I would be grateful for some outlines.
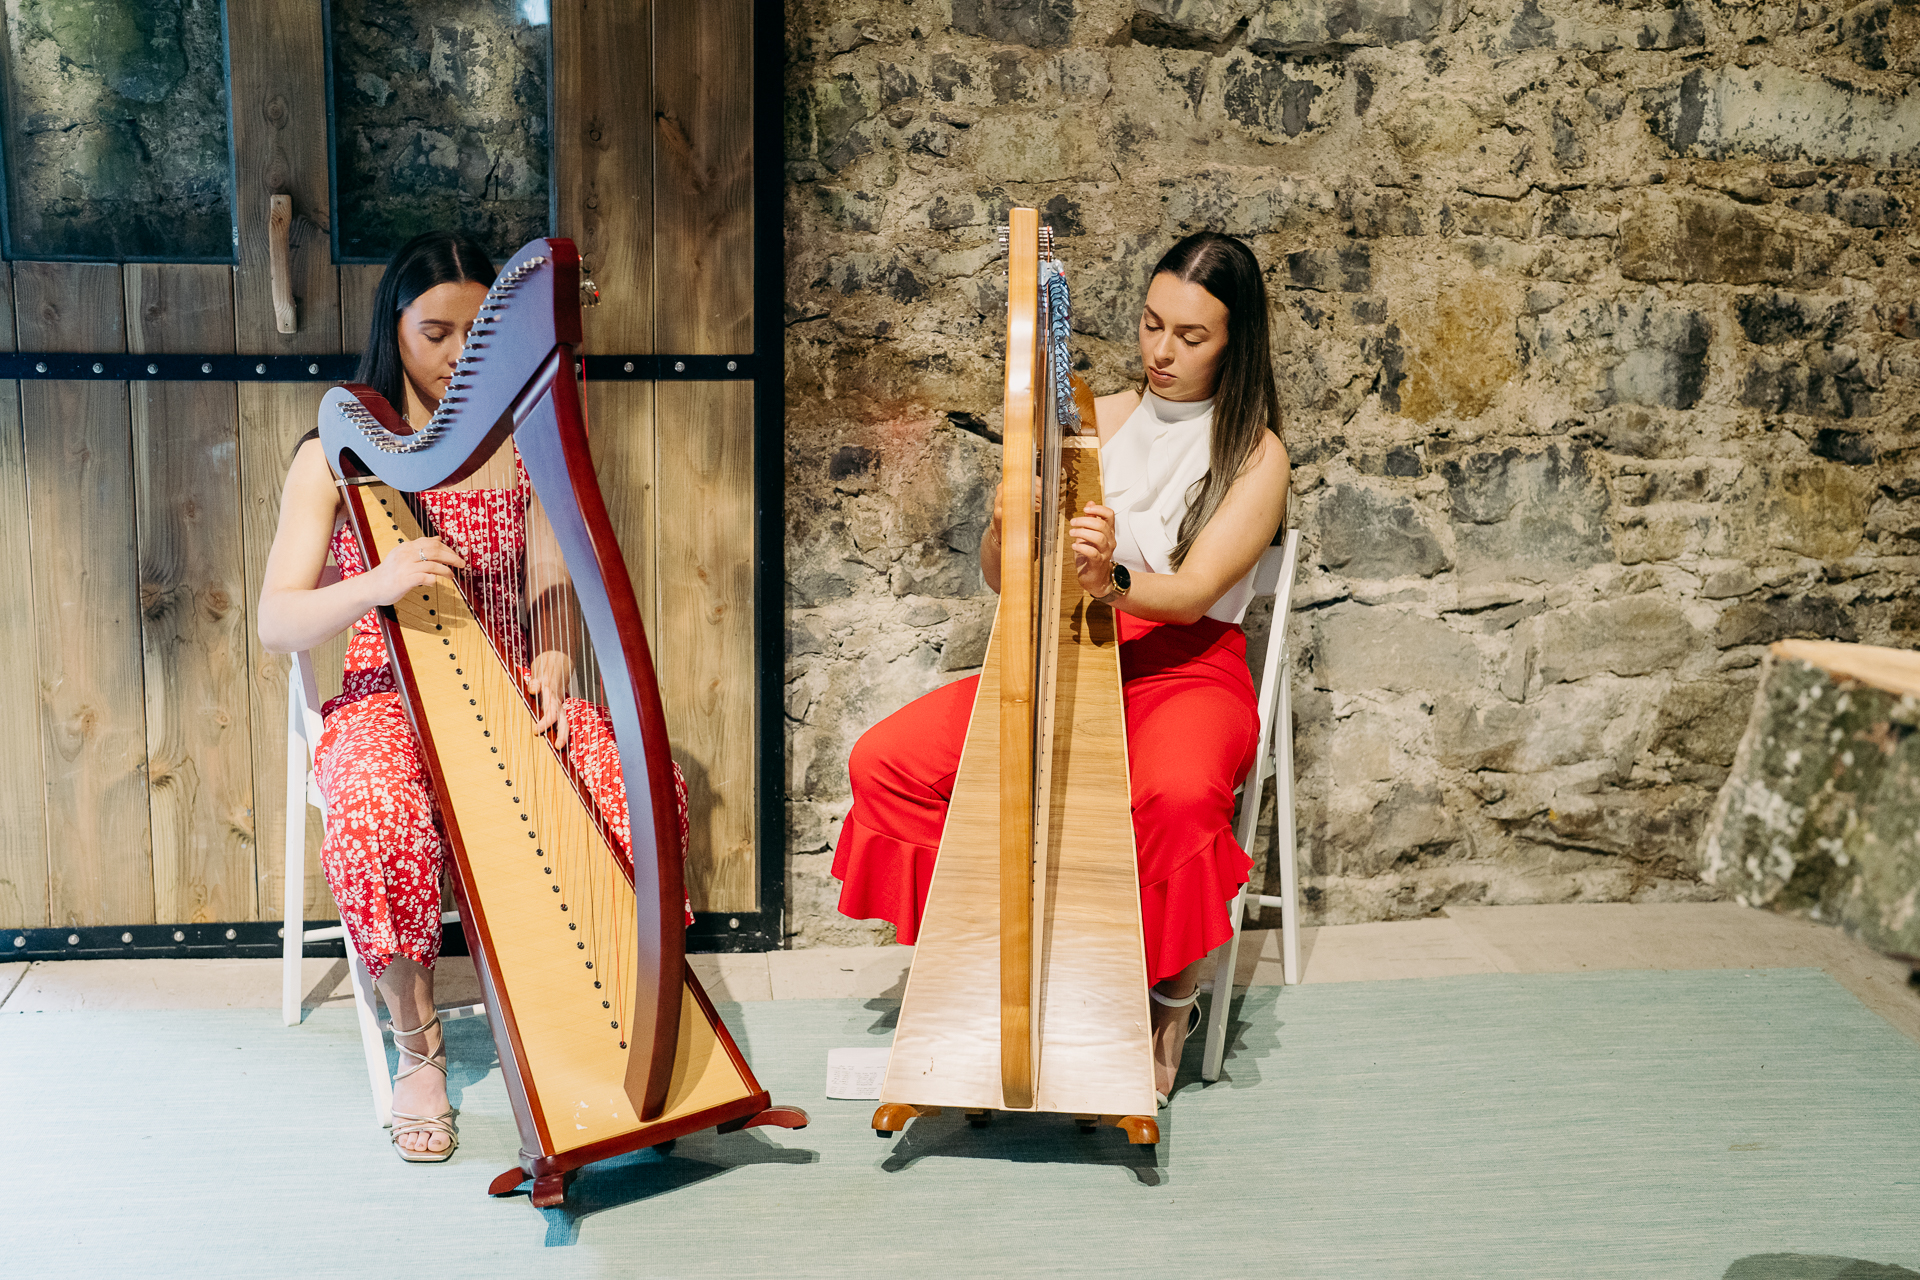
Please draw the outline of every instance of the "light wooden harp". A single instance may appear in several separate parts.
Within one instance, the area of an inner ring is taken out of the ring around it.
[[[885,1137],[919,1115],[954,1106],[980,1119],[995,1110],[1067,1113],[1088,1130],[1103,1122],[1120,1126],[1134,1143],[1158,1142],[1147,992],[1116,627],[1113,612],[1081,591],[1065,529],[1071,514],[1104,494],[1091,397],[1053,358],[1058,302],[1049,303],[1050,241],[1032,208],[1010,212],[1001,596],[945,824],[874,1126]]]
[[[321,439],[369,569],[402,542],[433,532],[421,493],[470,476],[512,437],[530,484],[525,571],[508,603],[464,574],[379,611],[390,661],[429,769],[452,859],[454,888],[522,1143],[520,1164],[494,1180],[490,1192],[505,1195],[531,1176],[536,1206],[560,1204],[572,1172],[589,1163],[709,1127],[804,1126],[804,1111],[773,1107],[685,961],[683,873],[668,736],[638,603],[590,461],[576,371],[581,329],[579,256],[570,240],[534,240],[508,262],[487,294],[447,395],[428,425],[413,431],[379,394],[351,383],[328,392],[319,414]],[[537,650],[566,654],[575,693],[611,725],[630,817],[632,873],[619,863],[608,817],[597,803],[575,749],[540,733],[519,672]]]

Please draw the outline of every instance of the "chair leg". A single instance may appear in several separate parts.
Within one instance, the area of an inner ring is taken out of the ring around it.
[[[1248,895],[1244,885],[1231,902],[1229,909],[1232,932],[1229,938],[1216,952],[1209,1011],[1201,1074],[1206,1082],[1218,1081],[1223,1065],[1226,1034],[1237,969],[1237,953],[1241,932],[1242,906]]]
[[[1284,984],[1295,985],[1300,982],[1298,906],[1294,799],[1294,771],[1290,685],[1283,685],[1279,692],[1276,776],[1276,845],[1281,879],[1282,939],[1282,975]]]
[[[344,938],[355,995],[356,1011],[369,1078],[377,1124],[383,1127],[391,1126],[392,1084],[389,1074],[383,1034],[377,1016],[376,995],[372,978],[354,944],[350,933]]]
[[[284,1025],[297,1025],[301,1019],[301,960],[303,956],[305,852],[307,793],[306,761],[304,745],[305,727],[300,721],[302,711],[297,669],[289,676],[289,738],[285,814],[285,880],[283,900],[283,977],[282,1010]]]

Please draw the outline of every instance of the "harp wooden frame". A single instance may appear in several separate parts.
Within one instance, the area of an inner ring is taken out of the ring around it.
[[[1001,595],[945,823],[874,1127],[883,1136],[903,1129],[912,1118],[954,1106],[975,1115],[996,1110],[1066,1113],[1086,1128],[1102,1122],[1120,1126],[1134,1143],[1158,1142],[1151,1038],[1116,623],[1112,610],[1081,591],[1065,529],[1069,514],[1103,493],[1091,398],[1073,381],[1085,434],[1066,435],[1056,416],[1037,210],[1010,210]]]
[[[329,392],[320,410],[321,438],[368,568],[422,531],[403,495],[455,482],[479,467],[511,435],[559,547],[597,657],[627,791],[634,871],[606,876],[605,918],[632,922],[631,989],[612,983],[617,1038],[601,1028],[598,999],[570,946],[569,919],[555,920],[524,836],[591,859],[613,860],[612,850],[559,752],[533,729],[534,712],[507,660],[491,644],[457,585],[423,590],[379,611],[390,660],[432,780],[452,858],[455,890],[521,1139],[520,1164],[494,1180],[489,1192],[505,1195],[531,1176],[536,1206],[560,1204],[574,1169],[708,1127],[805,1126],[804,1111],[773,1106],[685,961],[682,869],[666,726],[640,611],[592,468],[575,370],[580,339],[579,256],[570,240],[533,241],[510,260],[491,289],[449,392],[432,423],[416,432],[372,389],[349,384]],[[515,789],[553,799],[547,812],[524,813]],[[501,788],[509,757],[522,786]]]

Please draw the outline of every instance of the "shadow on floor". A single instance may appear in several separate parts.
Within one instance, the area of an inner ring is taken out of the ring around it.
[[[938,1116],[916,1118],[894,1141],[894,1146],[877,1167],[888,1173],[903,1172],[930,1155],[1018,1163],[1054,1163],[1125,1168],[1142,1186],[1157,1187],[1166,1181],[1156,1147],[1131,1145],[1122,1131],[1107,1125],[1083,1135],[1068,1115],[996,1112],[984,1127],[975,1129],[961,1110],[947,1109]]]
[[[565,1205],[540,1211],[546,1220],[545,1247],[565,1247],[577,1243],[581,1222],[595,1214],[648,1200],[707,1180],[738,1167],[760,1164],[816,1164],[820,1153],[809,1149],[780,1147],[755,1130],[725,1135],[707,1129],[659,1147],[625,1154],[584,1167],[568,1188]],[[532,1185],[529,1181],[514,1195],[524,1197]]]
[[[1736,1261],[1724,1272],[1723,1280],[1920,1280],[1920,1273],[1900,1266],[1835,1256],[1788,1254],[1751,1255]]]

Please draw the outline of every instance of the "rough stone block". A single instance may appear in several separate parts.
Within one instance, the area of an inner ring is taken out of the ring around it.
[[[1355,47],[1388,45],[1430,38],[1439,27],[1445,6],[1441,0],[1265,0],[1251,19],[1248,31],[1248,46],[1262,54],[1302,55],[1336,53]]]
[[[1724,768],[1731,766],[1752,709],[1754,686],[1750,680],[1717,680],[1675,684],[1669,689],[1660,706],[1650,750],[1669,753],[1682,759]]]
[[[1451,566],[1452,560],[1421,510],[1407,499],[1363,485],[1338,484],[1320,498],[1314,508],[1314,522],[1318,536],[1320,560],[1325,567],[1341,570],[1348,576],[1361,578],[1428,577]]]
[[[1407,316],[1397,328],[1389,328],[1382,360],[1404,371],[1404,380],[1382,389],[1382,403],[1421,423],[1446,415],[1469,419],[1486,411],[1519,370],[1514,325],[1520,309],[1516,298],[1490,281],[1470,278],[1440,292],[1431,307]]]
[[[1534,455],[1512,448],[1496,452],[1478,452],[1448,460],[1440,469],[1448,484],[1455,523],[1456,556],[1462,576],[1470,581],[1555,581],[1586,566],[1613,560],[1607,517],[1612,502],[1605,483],[1593,473],[1589,449],[1556,445]]]
[[[1581,680],[1600,671],[1622,676],[1642,675],[1675,666],[1693,652],[1702,639],[1679,606],[1655,595],[1641,595],[1547,612],[1525,625],[1533,629],[1532,641],[1537,651],[1536,669],[1543,684]]]
[[[1643,94],[1651,131],[1675,154],[1720,160],[1744,155],[1779,161],[1870,164],[1883,168],[1911,168],[1920,152],[1920,96],[1855,85],[1804,70],[1762,64],[1752,67],[1695,68],[1676,84]]]
[[[1826,639],[1853,642],[1859,637],[1843,604],[1829,597],[1811,596],[1779,597],[1735,605],[1722,615],[1715,629],[1714,642],[1720,648],[1768,644],[1787,638]]]
[[[1616,686],[1556,685],[1526,704],[1514,704],[1493,693],[1456,692],[1444,694],[1434,703],[1433,730],[1436,758],[1446,766],[1467,770],[1525,774],[1610,757],[1621,749],[1614,723],[1634,712],[1633,699]]]
[[[1547,0],[1524,0],[1506,34],[1505,47],[1513,51],[1556,48],[1584,52],[1595,52],[1619,49],[1655,51],[1697,47],[1705,43],[1705,27],[1693,4],[1683,1],[1671,8],[1642,9],[1631,16],[1595,22],[1580,14],[1562,12],[1575,6]]]
[[[956,30],[999,42],[1025,45],[1038,48],[1058,47],[1068,42],[1075,12],[1074,0],[952,0],[952,20]]]
[[[1312,625],[1315,687],[1346,692],[1372,690],[1427,692],[1477,684],[1482,663],[1474,642],[1442,621],[1391,608],[1348,603],[1336,604],[1321,612]]]
[[[1832,343],[1849,316],[1849,304],[1842,298],[1792,294],[1775,291],[1740,295],[1736,302],[1736,315],[1744,335],[1750,343],[1769,345],[1794,340],[1814,340]]]
[[[1664,195],[1641,192],[1629,201],[1622,215],[1618,262],[1622,275],[1635,280],[1741,284],[1789,282],[1802,276],[1824,273],[1832,246],[1781,225],[1763,212],[1721,198],[1697,194]]]
[[[1305,250],[1287,255],[1286,261],[1290,282],[1294,287],[1323,292],[1363,293],[1371,287],[1371,253],[1365,246],[1351,249],[1319,249]]]

